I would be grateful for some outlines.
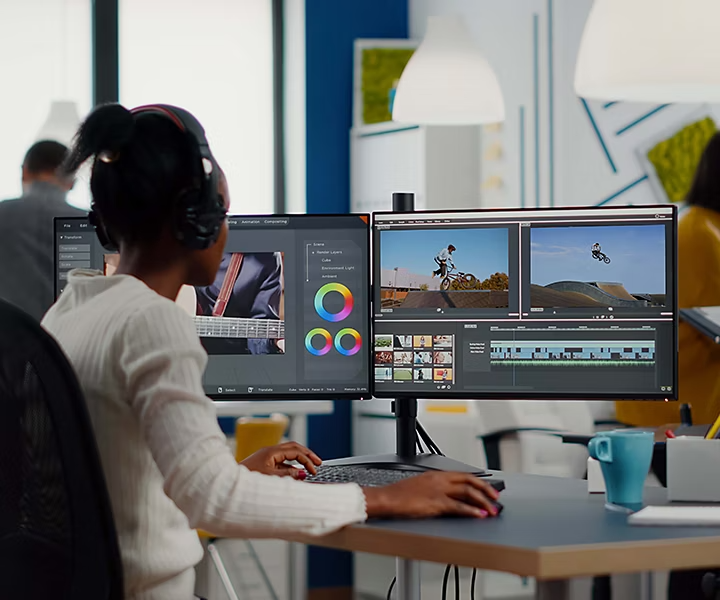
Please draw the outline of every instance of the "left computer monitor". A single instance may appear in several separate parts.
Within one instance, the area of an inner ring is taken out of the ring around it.
[[[214,398],[284,398],[301,399],[334,398],[361,399],[370,397],[370,364],[368,348],[370,337],[370,298],[369,215],[283,215],[279,216],[230,216],[228,239],[220,270],[213,285],[182,288],[177,301],[194,319],[199,336],[209,355],[204,381],[205,393]],[[87,218],[57,218],[55,222],[55,289],[58,297],[67,284],[68,272],[76,268],[98,269],[110,276],[117,267],[119,256],[104,250]]]

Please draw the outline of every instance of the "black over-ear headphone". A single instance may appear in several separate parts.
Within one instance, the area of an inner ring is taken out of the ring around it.
[[[197,163],[199,185],[183,190],[176,199],[173,218],[173,230],[177,239],[185,246],[192,249],[204,249],[210,247],[217,239],[227,212],[222,195],[218,193],[219,168],[210,150],[203,127],[191,113],[180,108],[168,105],[158,104],[138,107],[130,111],[134,115],[152,113],[168,118],[189,137]],[[109,251],[118,251],[118,245],[112,238],[104,224],[98,207],[93,203],[89,216],[90,223],[94,226],[100,243]]]

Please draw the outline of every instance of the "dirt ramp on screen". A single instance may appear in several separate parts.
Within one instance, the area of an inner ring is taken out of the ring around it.
[[[623,285],[619,283],[610,283],[598,282],[595,284],[597,288],[617,298],[629,300],[636,301],[637,299],[629,293]]]
[[[648,306],[648,301],[637,299],[627,291],[622,283],[604,282],[559,281],[545,286],[531,286],[531,301],[533,307],[572,307],[587,306],[630,307],[634,308]],[[560,303],[547,305],[551,299],[543,297],[539,290],[549,290],[562,295],[555,298]],[[536,295],[540,296],[540,303],[536,304],[535,299]],[[540,288],[537,292],[532,288]]]
[[[419,309],[438,308],[504,308],[508,307],[508,291],[481,291],[475,290],[473,291],[413,291],[408,293],[405,299],[399,307],[404,309],[409,308]]]
[[[555,290],[549,287],[531,284],[531,306],[538,308],[562,308],[601,307],[606,305],[584,294],[576,292],[568,292]]]

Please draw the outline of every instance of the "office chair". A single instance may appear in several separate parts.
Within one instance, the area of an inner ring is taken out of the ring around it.
[[[122,566],[109,499],[93,432],[82,393],[71,366],[55,341],[30,316],[0,300],[0,597],[9,599],[42,600],[123,600]]]

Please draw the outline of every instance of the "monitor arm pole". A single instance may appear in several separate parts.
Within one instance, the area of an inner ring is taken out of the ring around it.
[[[401,398],[395,400],[392,406],[396,419],[396,451],[399,457],[410,460],[416,456],[416,447],[417,435],[416,428],[418,408],[417,398]],[[413,212],[415,208],[415,200],[414,193],[404,192],[394,192],[392,196],[392,211],[397,212]]]
[[[396,452],[400,458],[412,460],[416,455],[417,433],[416,429],[417,421],[417,410],[418,406],[417,399],[404,398],[393,401],[392,409],[395,415],[396,425]]]

